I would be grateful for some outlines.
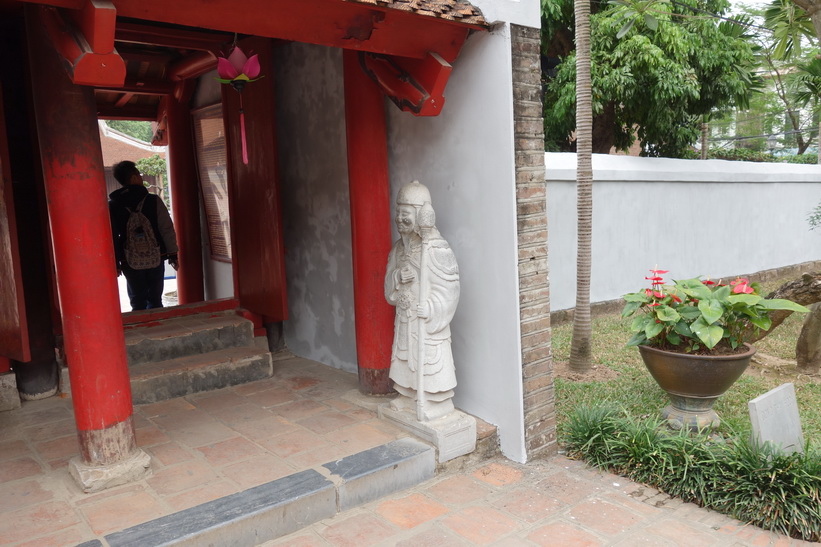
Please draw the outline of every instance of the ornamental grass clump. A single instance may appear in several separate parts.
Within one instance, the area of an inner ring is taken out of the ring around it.
[[[623,319],[636,315],[631,325],[632,336],[628,342],[628,346],[646,345],[673,352],[703,354],[730,354],[743,350],[744,338],[757,329],[768,330],[772,323],[768,313],[773,310],[787,310],[807,313],[807,308],[789,300],[781,299],[766,299],[759,294],[759,285],[744,278],[738,278],[728,284],[697,278],[677,280],[667,284],[662,276],[669,271],[654,269],[650,277],[645,277],[650,283],[650,287],[638,292],[626,294],[623,298],[627,302],[622,312]]]
[[[568,456],[586,461],[590,464],[654,487],[672,496],[704,506],[765,529],[809,541],[821,541],[821,455],[807,448],[804,453],[784,454],[768,444],[758,448],[745,438],[734,438],[727,441],[718,440],[704,433],[693,434],[683,431],[672,433],[661,428],[658,419],[634,420],[610,406],[579,406],[570,414],[564,427],[562,437]]]

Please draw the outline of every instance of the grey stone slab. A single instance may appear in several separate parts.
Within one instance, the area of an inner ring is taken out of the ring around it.
[[[167,320],[156,326],[128,329],[125,334],[127,358],[130,366],[167,360],[210,352],[231,347],[254,346],[253,325],[251,321],[235,315],[222,315],[214,317],[198,316],[191,318],[173,319]]]
[[[103,547],[103,545],[101,541],[97,539],[93,540],[91,540],[78,545],[75,547]]]
[[[759,445],[769,442],[788,453],[803,451],[804,441],[795,393],[794,384],[786,383],[750,401],[748,405],[752,427],[752,433],[753,441]]]
[[[413,486],[433,477],[435,472],[435,452],[432,447],[417,440],[406,438],[382,445],[323,465],[331,474],[337,485],[339,504],[339,510],[343,511]]]
[[[172,545],[189,545],[193,546],[214,545],[253,546],[293,532],[317,521],[334,516],[336,512],[336,495],[333,483],[314,470],[307,470],[257,487],[138,525],[120,532],[104,536],[110,547],[148,547]]]
[[[145,404],[241,384],[270,377],[274,371],[270,353],[256,348],[229,348],[198,356],[136,366],[131,369],[132,398],[135,404]]]

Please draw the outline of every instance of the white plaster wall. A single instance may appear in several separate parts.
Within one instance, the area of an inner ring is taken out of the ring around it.
[[[350,212],[347,171],[341,50],[320,46],[294,43],[278,47],[276,53],[277,126],[284,228],[289,311],[289,318],[284,324],[286,344],[295,354],[352,372],[357,370],[354,315]]]
[[[446,103],[439,117],[416,117],[392,107],[388,108],[389,152],[393,199],[400,185],[416,179],[430,187],[439,230],[452,246],[459,264],[461,277],[461,295],[459,307],[452,323],[453,349],[457,370],[456,406],[498,426],[502,451],[508,458],[525,461],[523,422],[518,292],[515,181],[510,31],[505,24],[491,33],[476,33],[471,36],[455,63],[446,91]]]
[[[519,25],[539,28],[540,24],[540,2],[537,0],[472,0],[471,3],[480,9],[486,20],[491,23],[502,21]]]
[[[593,228],[591,302],[617,299],[646,285],[644,278],[654,266],[670,271],[669,277],[681,279],[701,275],[716,278],[747,273],[821,259],[821,235],[810,231],[806,220],[810,210],[821,201],[821,167],[813,165],[687,160],[594,155]],[[549,263],[552,311],[575,307],[576,235],[575,153],[547,153],[546,162]]]

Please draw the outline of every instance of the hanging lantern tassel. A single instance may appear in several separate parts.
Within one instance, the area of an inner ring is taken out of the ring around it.
[[[248,155],[244,110],[242,102],[242,92],[246,83],[252,82],[260,78],[260,66],[257,54],[248,58],[235,43],[231,54],[227,57],[218,57],[218,76],[217,80],[224,84],[230,84],[239,93],[240,103],[239,113],[240,117],[240,129],[243,163],[248,165]]]
[[[248,154],[247,147],[246,132],[244,110],[242,104],[242,95],[240,95],[240,108],[239,112],[240,116],[240,125],[241,141],[242,151],[243,163],[247,165],[248,163]]]

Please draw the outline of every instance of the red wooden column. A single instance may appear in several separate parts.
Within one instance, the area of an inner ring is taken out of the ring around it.
[[[366,394],[389,394],[393,386],[388,376],[393,335],[394,310],[384,298],[384,280],[388,255],[391,248],[390,229],[391,213],[384,98],[378,87],[361,70],[357,51],[345,50],[343,54],[348,167],[351,215],[357,355],[360,391]]]
[[[87,491],[101,489],[94,480],[88,481],[84,470],[108,467],[113,475],[128,472],[128,462],[139,460],[138,467],[144,472],[148,457],[136,447],[133,422],[131,393],[118,294],[114,255],[93,89],[72,84],[48,37],[43,31],[37,6],[27,6],[27,25],[33,96],[47,198],[66,353],[69,369],[74,410],[81,452],[81,461],[73,460],[69,469]],[[109,476],[103,488],[136,478],[133,473],[125,480],[118,480],[116,476]]]
[[[195,82],[190,80],[185,80],[178,83],[174,94],[168,97],[167,124],[169,147],[168,151],[172,198],[172,207],[179,251],[180,268],[177,275],[178,304],[198,302],[205,300],[202,255],[202,242],[200,226],[200,211],[198,195],[198,176],[196,167],[190,110],[188,105]]]

